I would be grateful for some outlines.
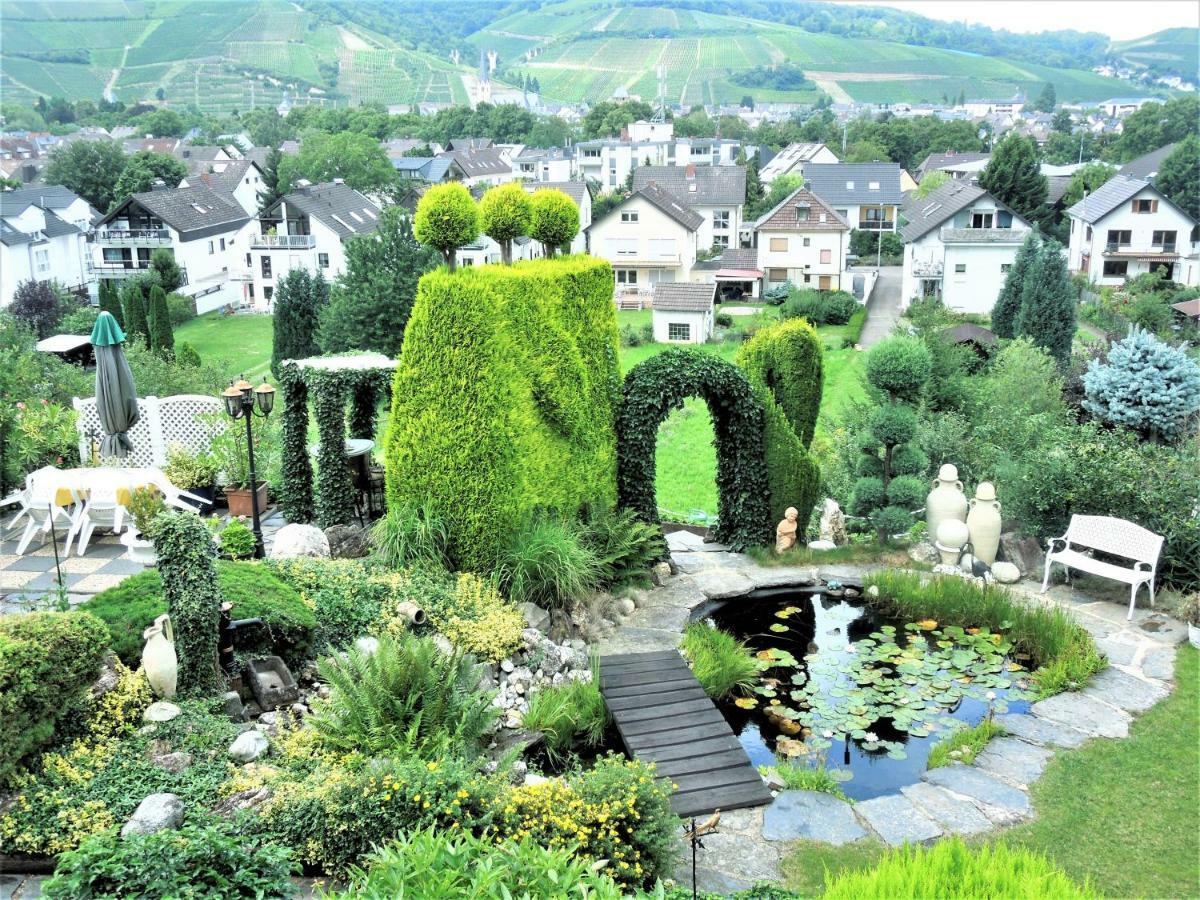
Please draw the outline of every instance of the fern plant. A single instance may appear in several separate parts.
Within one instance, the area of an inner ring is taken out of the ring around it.
[[[583,542],[594,553],[604,581],[612,586],[646,576],[655,561],[666,556],[666,547],[660,527],[639,520],[635,511],[627,508],[615,510],[603,507],[596,507],[586,511],[585,520],[581,526]]]
[[[455,751],[468,756],[480,749],[481,741],[497,714],[490,695],[476,690],[481,676],[474,659],[459,652],[443,655],[430,638],[405,633],[397,636],[381,635],[377,649],[368,653],[355,648],[320,661],[318,669],[331,691],[329,699],[319,706],[310,720],[324,744],[333,750],[368,754],[403,753],[433,759]]]

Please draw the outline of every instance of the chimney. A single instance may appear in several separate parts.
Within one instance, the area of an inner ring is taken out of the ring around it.
[[[688,179],[694,179],[696,174],[696,168],[694,164],[688,164],[685,169],[685,174]]]

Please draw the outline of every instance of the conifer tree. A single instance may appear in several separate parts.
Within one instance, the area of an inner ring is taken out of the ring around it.
[[[1057,241],[1047,240],[1042,243],[1035,260],[1023,279],[1021,306],[1015,320],[1015,335],[1028,337],[1035,345],[1045,348],[1064,368],[1069,361],[1076,324],[1076,292],[1069,278],[1062,246]]]
[[[1024,281],[1039,252],[1040,235],[1036,226],[1026,237],[1006,277],[991,314],[992,331],[999,337],[1008,339],[1015,338],[1015,322],[1021,306]]]
[[[149,343],[149,330],[145,298],[138,280],[130,280],[122,287],[121,294],[122,305],[124,313],[124,329],[128,340],[139,339]]]
[[[316,339],[319,323],[321,296],[328,291],[315,287],[313,279],[305,268],[298,267],[291,270],[278,282],[274,296],[274,336],[271,368],[278,378],[279,365],[283,360],[307,358],[320,354]]]
[[[1032,137],[1027,138],[1011,132],[996,147],[989,162],[980,175],[979,184],[997,200],[1031,222],[1041,222],[1047,211],[1045,207],[1048,186],[1047,179],[1041,174],[1039,156],[1036,143]]]
[[[150,348],[162,356],[172,356],[174,352],[174,336],[165,292],[162,287],[157,284],[151,287],[148,302],[148,331]]]
[[[124,314],[118,294],[115,281],[108,279],[100,280],[99,293],[99,311],[107,311],[114,317],[119,325],[124,329]]]

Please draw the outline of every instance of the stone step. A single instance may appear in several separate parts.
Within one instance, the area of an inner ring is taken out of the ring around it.
[[[1034,703],[1030,712],[1035,716],[1077,729],[1094,736],[1113,738],[1127,737],[1130,721],[1129,714],[1093,696],[1069,691]]]
[[[989,742],[985,749],[976,757],[974,765],[983,771],[1001,778],[1019,787],[1026,787],[1038,779],[1053,756],[1053,752],[1014,737],[998,737]]]
[[[925,782],[920,782],[901,788],[903,795],[913,802],[916,807],[940,825],[945,832],[966,836],[988,831],[991,827],[990,821],[971,800],[958,797],[939,787]]]
[[[889,845],[918,844],[930,843],[942,835],[944,829],[920,809],[907,796],[891,794],[859,802],[853,808],[860,822],[864,823]]]

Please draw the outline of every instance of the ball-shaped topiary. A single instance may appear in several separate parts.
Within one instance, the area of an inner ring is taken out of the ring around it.
[[[850,507],[851,515],[866,516],[873,510],[882,505],[886,498],[886,492],[881,478],[868,476],[857,479],[854,486]]]
[[[520,183],[511,182],[488,189],[478,204],[481,230],[499,244],[504,264],[512,263],[512,244],[514,239],[529,234],[531,228],[533,208],[531,197]]]
[[[892,398],[911,402],[917,400],[932,371],[932,357],[924,342],[914,337],[903,335],[894,335],[875,346],[868,354],[866,369],[868,383]]]
[[[917,429],[917,419],[915,411],[909,407],[897,404],[887,404],[877,408],[870,417],[869,428],[873,437],[884,447],[893,447],[911,440]]]
[[[480,232],[479,209],[466,187],[456,181],[430,187],[419,201],[413,218],[413,235],[421,242],[438,249],[451,272],[456,268],[456,249],[476,240]]]
[[[886,506],[874,511],[870,517],[873,526],[885,541],[892,536],[902,534],[910,528],[914,521],[912,514],[906,509],[899,506]]]
[[[929,458],[921,449],[909,443],[894,447],[891,460],[891,471],[894,476],[905,475],[924,476],[929,470],[930,462]]]
[[[882,476],[883,468],[882,460],[877,456],[869,452],[864,452],[857,460],[855,470],[856,474],[861,477],[874,477],[878,478]]]
[[[531,236],[543,244],[545,255],[552,256],[560,249],[570,244],[579,231],[579,208],[568,194],[556,189],[544,188],[536,191],[532,197],[532,214],[530,232]]]
[[[919,509],[924,505],[928,488],[926,481],[913,475],[902,475],[893,478],[888,484],[887,497],[889,504],[909,511]]]

